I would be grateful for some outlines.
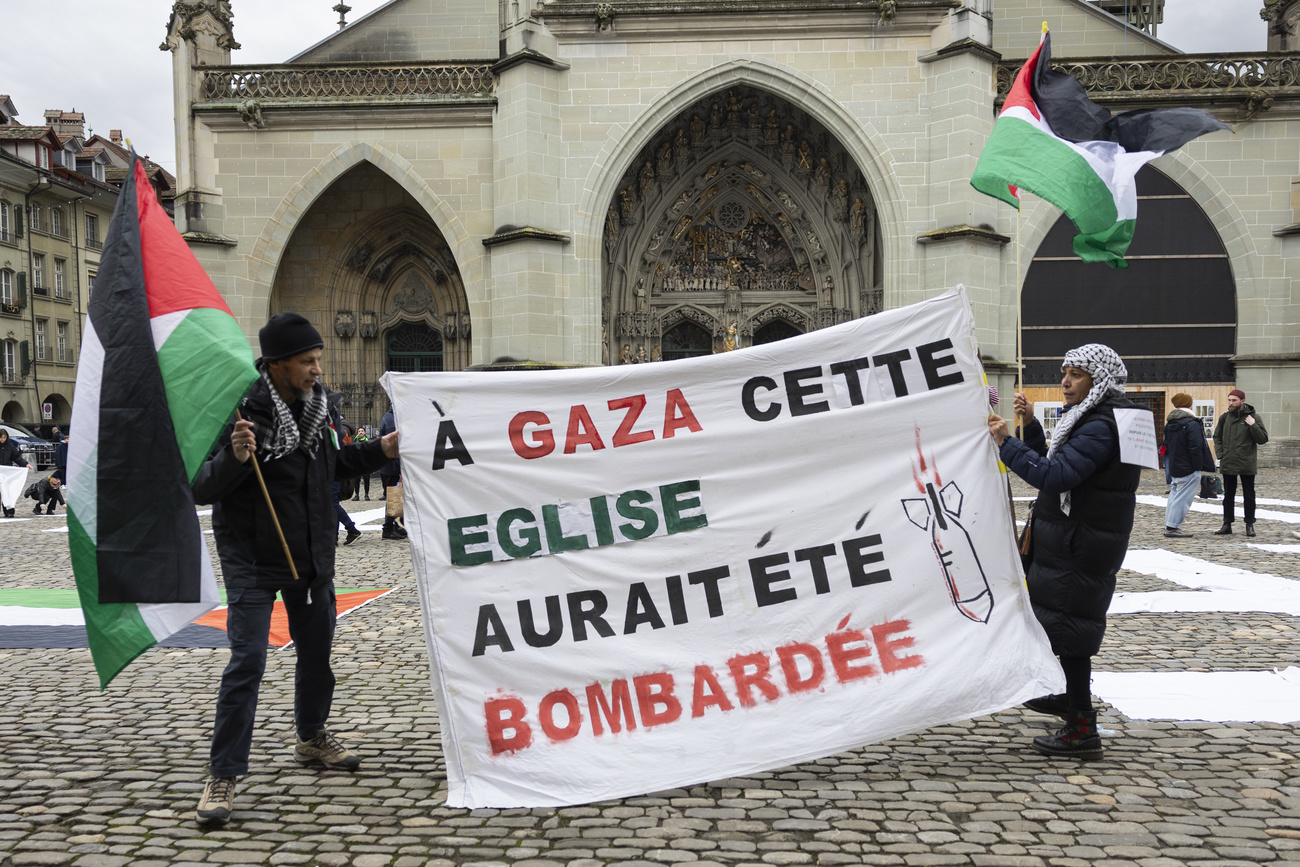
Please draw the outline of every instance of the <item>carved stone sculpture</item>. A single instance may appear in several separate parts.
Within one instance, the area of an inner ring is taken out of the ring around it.
[[[341,310],[336,312],[335,327],[335,331],[338,336],[346,338],[350,338],[355,334],[356,328],[356,321],[353,311],[347,310]]]
[[[833,188],[831,194],[831,208],[834,219],[840,222],[846,222],[849,217],[848,192],[848,183],[842,179]]]

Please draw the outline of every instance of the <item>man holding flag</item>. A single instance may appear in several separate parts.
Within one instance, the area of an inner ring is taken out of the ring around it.
[[[214,504],[212,523],[227,593],[231,659],[223,674],[213,730],[210,776],[196,813],[200,825],[223,825],[231,818],[236,778],[247,773],[259,687],[266,664],[270,624],[277,591],[283,600],[297,656],[295,682],[296,761],[317,762],[330,769],[356,770],[361,760],[326,729],[335,681],[329,661],[336,620],[334,577],[337,521],[332,493],[333,480],[372,472],[398,456],[398,433],[368,443],[341,444],[341,419],[331,410],[320,377],[323,340],[308,320],[295,312],[274,315],[259,333],[258,377],[241,403],[241,413],[193,480],[195,501]]]
[[[335,521],[330,482],[337,476],[353,476],[376,469],[398,454],[397,433],[371,444],[341,448],[318,381],[322,339],[305,318],[289,313],[274,316],[260,334],[263,357],[256,364],[240,325],[162,208],[141,164],[133,157],[103,247],[98,279],[89,303],[72,417],[79,436],[68,445],[68,543],[92,656],[102,689],[136,657],[220,604],[216,577],[195,509],[196,499],[215,503],[213,524],[229,597],[228,631],[233,659],[225,672],[214,733],[212,774],[199,811],[200,821],[222,824],[229,819],[235,776],[246,772],[257,693],[268,644],[269,621],[276,591],[283,588],[292,636],[298,645],[296,758],[351,769],[360,762],[324,730],[335,680],[328,664],[335,617],[333,584]],[[294,544],[281,547],[265,541],[278,528],[272,503]],[[139,472],[139,448],[150,454],[151,473]],[[269,489],[249,459],[258,453]],[[228,422],[241,405],[251,421]]]

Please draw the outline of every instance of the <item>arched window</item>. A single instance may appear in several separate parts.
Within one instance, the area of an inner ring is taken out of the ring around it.
[[[1232,383],[1237,317],[1234,282],[1227,252],[1207,215],[1180,186],[1149,165],[1136,174],[1139,215],[1127,258],[1129,267],[1121,271],[1079,260],[1070,247],[1076,228],[1062,215],[1038,248],[1024,280],[1023,305],[1025,381],[1032,385],[1053,385],[1060,381],[1060,362],[1066,350],[1095,341],[1111,346],[1124,360],[1129,372],[1128,383]]]
[[[399,372],[423,372],[443,370],[443,337],[424,323],[406,323],[389,331],[386,339],[387,353],[387,370]]]
[[[753,343],[755,345],[769,343],[785,339],[803,333],[784,319],[776,319],[759,328],[755,333]]]
[[[711,354],[713,349],[711,336],[707,330],[693,322],[683,321],[664,332],[661,341],[661,356],[665,360],[702,356]]]

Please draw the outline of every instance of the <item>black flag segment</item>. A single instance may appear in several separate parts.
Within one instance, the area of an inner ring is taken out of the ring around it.
[[[1185,107],[1134,110],[1112,115],[1108,109],[1091,101],[1083,84],[1073,76],[1051,68],[1051,36],[1045,33],[1039,61],[1034,71],[1033,90],[1034,99],[1044,118],[1055,134],[1070,142],[1104,141],[1118,144],[1127,152],[1149,151],[1170,152],[1200,136],[1229,127],[1206,111]]]
[[[201,557],[204,551],[201,531],[188,488],[170,481],[188,477],[177,440],[153,339],[144,270],[134,160],[117,203],[103,250],[99,275],[89,306],[89,321],[103,348],[95,470],[96,485],[96,548],[100,603],[179,603],[200,601]]]

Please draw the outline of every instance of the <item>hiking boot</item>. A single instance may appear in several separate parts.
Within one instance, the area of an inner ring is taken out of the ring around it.
[[[354,526],[348,529],[345,541],[343,543],[345,546],[350,544],[358,539],[362,536],[362,532]]]
[[[200,825],[223,826],[229,821],[233,806],[236,777],[219,777],[211,776],[207,781],[196,812],[196,820]]]
[[[1180,528],[1171,528],[1167,527],[1163,536],[1170,538],[1189,538],[1194,535],[1181,530]]]
[[[1086,712],[1070,709],[1065,716],[1066,725],[1054,734],[1036,737],[1032,740],[1032,747],[1041,754],[1051,757],[1086,759],[1100,759],[1103,755],[1102,743],[1096,725],[1096,711]]]
[[[1041,714],[1055,716],[1065,719],[1068,713],[1068,702],[1065,694],[1053,694],[1032,699],[1023,703],[1023,707]]]
[[[349,750],[328,730],[323,729],[309,740],[297,742],[294,751],[294,757],[298,762],[306,764],[316,760],[329,769],[354,771],[359,766],[361,759]]]
[[[1225,522],[1220,529],[1214,531],[1214,535],[1229,535],[1233,533],[1231,522]]]
[[[1245,535],[1248,537],[1255,537],[1256,535],[1253,522],[1249,522],[1245,524]]]

